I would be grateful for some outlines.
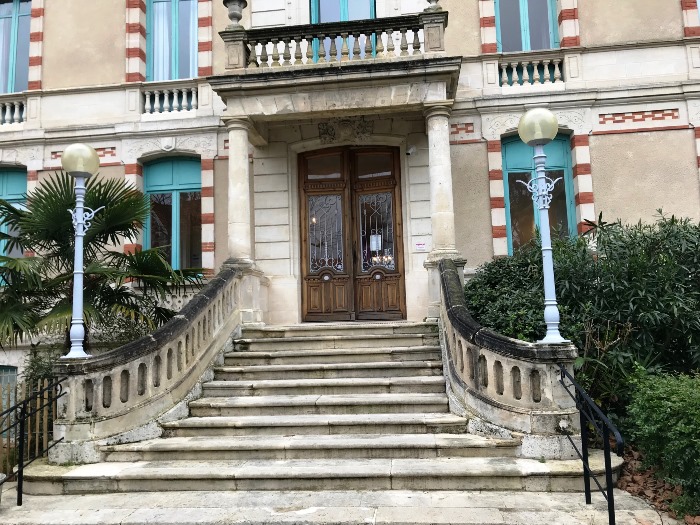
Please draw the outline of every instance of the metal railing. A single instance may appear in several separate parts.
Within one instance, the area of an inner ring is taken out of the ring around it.
[[[583,462],[584,470],[584,483],[586,503],[591,505],[591,478],[607,501],[609,520],[609,525],[615,525],[615,510],[613,486],[613,475],[610,436],[614,436],[616,453],[620,457],[623,453],[624,441],[618,429],[605,415],[599,407],[569,373],[564,366],[560,364],[560,382],[566,391],[574,400],[580,415],[581,437],[581,451],[576,445],[570,435],[566,436]],[[601,438],[603,443],[605,470],[605,488],[603,488],[595,475],[593,475],[589,464],[589,424]],[[568,385],[565,380],[569,381]]]
[[[0,484],[13,480],[17,480],[17,505],[22,506],[23,479],[24,469],[63,439],[53,441],[53,424],[57,411],[56,400],[67,394],[62,389],[64,378],[59,380],[46,380],[30,385],[25,384],[24,398],[20,400],[14,399],[14,404],[0,413],[0,457],[7,476]]]

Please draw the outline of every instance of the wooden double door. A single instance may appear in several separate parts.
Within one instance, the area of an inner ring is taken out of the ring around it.
[[[400,189],[399,157],[398,148],[350,148],[327,149],[304,154],[299,157],[301,216],[302,309],[304,321],[379,320],[405,319],[406,315]]]

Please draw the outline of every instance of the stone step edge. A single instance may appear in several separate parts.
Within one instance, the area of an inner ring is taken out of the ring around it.
[[[415,346],[378,347],[356,347],[344,349],[340,348],[308,349],[268,350],[263,351],[257,350],[249,350],[239,349],[225,353],[223,357],[286,357],[309,356],[341,355],[346,356],[385,354],[389,355],[394,354],[410,354],[422,352],[440,352],[440,345],[417,345]]]
[[[272,379],[224,380],[214,380],[203,383],[203,388],[229,388],[233,389],[250,388],[284,388],[324,386],[344,386],[349,387],[407,385],[429,385],[444,384],[445,380],[441,374],[433,376],[416,376],[392,377],[386,378],[382,377],[358,378],[322,378],[300,379]]]
[[[398,394],[320,394],[264,396],[248,396],[227,398],[217,397],[203,397],[189,402],[189,407],[234,408],[308,406],[368,406],[402,404],[407,405],[429,405],[447,403],[448,399],[447,394],[437,393],[400,393]]]
[[[267,365],[227,365],[214,367],[215,372],[229,373],[248,372],[300,371],[349,370],[375,369],[390,368],[405,369],[423,368],[434,369],[443,367],[442,361],[432,360],[418,360],[414,361],[388,361],[366,362],[330,363],[306,364],[289,364]]]
[[[336,335],[321,335],[295,336],[276,338],[239,338],[233,340],[234,345],[241,344],[261,343],[266,344],[281,344],[285,342],[302,342],[325,341],[354,341],[367,339],[378,340],[407,339],[438,338],[438,332],[429,334],[417,333],[379,334],[358,334]]]
[[[520,447],[520,440],[514,439],[486,438],[469,434],[390,434],[376,435],[372,434],[332,435],[313,435],[281,436],[237,436],[197,438],[183,437],[160,438],[134,443],[102,446],[99,451],[108,453],[117,452],[139,452],[220,451],[269,450],[329,450],[333,449],[350,450],[357,448],[379,450],[396,448],[409,449],[438,449],[443,450],[456,449],[506,449]]]

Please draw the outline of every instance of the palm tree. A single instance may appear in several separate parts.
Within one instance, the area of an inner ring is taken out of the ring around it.
[[[74,248],[74,230],[69,210],[76,206],[73,179],[65,173],[57,173],[26,198],[26,207],[0,200],[0,221],[10,233],[0,233],[0,239],[7,243],[6,254],[17,249],[35,254],[27,257],[0,256],[0,344],[16,343],[19,338],[47,332],[68,334],[71,316]],[[134,242],[148,216],[149,207],[144,195],[122,181],[92,178],[88,182],[84,206],[94,209],[105,206],[94,218],[84,237],[84,312],[86,335],[93,329],[112,325],[115,320],[124,319],[150,329],[160,326],[176,313],[158,304],[168,295],[177,292],[186,284],[201,284],[201,269],[174,270],[159,249],[149,249],[126,255],[119,247],[122,242]]]

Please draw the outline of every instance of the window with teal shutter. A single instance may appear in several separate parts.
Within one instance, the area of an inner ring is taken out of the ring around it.
[[[504,194],[508,248],[509,253],[533,240],[539,225],[539,215],[530,193],[523,182],[528,182],[534,174],[534,149],[524,143],[516,136],[502,141]],[[551,230],[552,236],[576,235],[576,222],[575,201],[569,137],[560,135],[545,147],[547,175],[553,179],[561,178],[554,188],[552,201],[549,212]]]
[[[31,0],[0,0],[0,93],[8,93],[24,91],[28,86],[29,52],[31,9]]]
[[[497,40],[499,52],[515,52],[558,48],[559,44],[556,0],[495,0]]]
[[[147,81],[158,81],[193,78],[197,77],[198,27],[197,0],[147,0]]]
[[[2,169],[0,172],[0,198],[16,205],[21,205],[25,202],[27,189],[27,174],[25,170],[17,169]],[[0,242],[0,254],[16,258],[23,256],[23,251],[16,247],[8,251],[8,242],[3,239]],[[14,233],[6,224],[0,224],[0,232],[11,235]]]
[[[144,229],[144,247],[149,248],[160,248],[174,269],[189,268],[200,268],[202,264],[201,237],[201,164],[198,159],[178,158],[157,161],[144,165],[144,190],[150,202],[150,214]]]

